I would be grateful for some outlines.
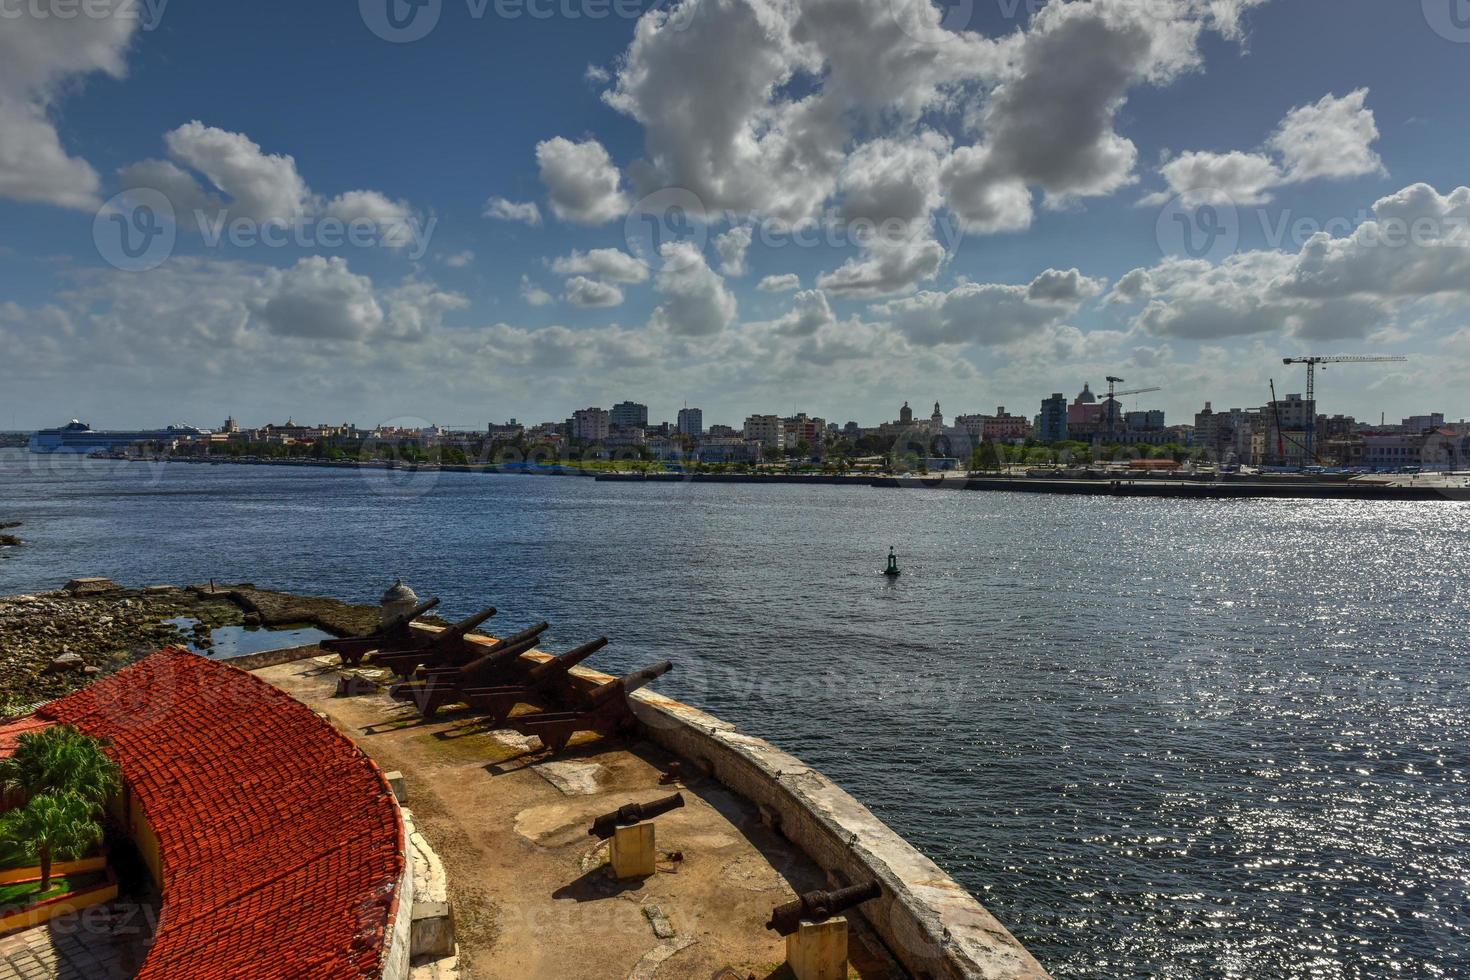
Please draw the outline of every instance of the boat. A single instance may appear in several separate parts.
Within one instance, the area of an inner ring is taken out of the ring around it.
[[[99,450],[106,451],[142,443],[160,443],[169,444],[181,438],[209,435],[205,430],[183,425],[172,425],[162,430],[126,431],[101,431],[92,429],[87,423],[74,419],[60,428],[40,430],[31,435],[28,444],[29,451],[37,454],[68,453],[89,454]]]

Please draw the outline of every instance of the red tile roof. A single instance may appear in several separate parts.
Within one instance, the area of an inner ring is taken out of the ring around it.
[[[244,671],[179,649],[167,649],[36,712],[39,720],[72,723],[89,734],[106,738],[161,845],[163,909],[155,941],[138,976],[140,980],[226,978],[360,978],[380,976],[404,865],[404,851],[398,807],[380,771],[353,743],[295,699]]]
[[[0,724],[0,759],[6,759],[13,755],[18,745],[19,736],[49,727],[52,723],[31,715]]]

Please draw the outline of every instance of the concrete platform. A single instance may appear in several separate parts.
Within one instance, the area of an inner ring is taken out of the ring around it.
[[[685,782],[660,786],[659,777],[674,757],[646,743],[629,744],[583,736],[556,759],[547,759],[536,741],[510,732],[492,732],[474,715],[450,713],[426,723],[410,708],[377,694],[336,699],[336,656],[260,668],[255,673],[326,716],[384,769],[402,771],[417,826],[443,860],[455,916],[460,970],[467,977],[516,979],[544,976],[568,980],[607,980],[730,976],[739,980],[787,977],[784,940],[763,928],[773,907],[804,891],[832,884],[807,857],[763,824],[757,809],[684,761]],[[593,817],[624,804],[656,799],[677,790],[684,794],[687,806],[658,819],[657,872],[648,879],[618,882],[607,873],[608,846],[586,833]],[[903,976],[871,934],[858,930],[851,941],[852,977],[885,979]]]

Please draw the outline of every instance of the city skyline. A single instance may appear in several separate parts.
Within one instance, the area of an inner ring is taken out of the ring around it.
[[[1470,193],[1462,163],[1470,146],[1470,105],[1424,94],[1454,90],[1470,40],[1429,3],[1390,5],[1368,0],[1088,0],[967,5],[945,12],[923,0],[854,0],[846,20],[824,18],[822,3],[694,0],[588,16],[445,3],[408,38],[371,16],[375,0],[338,9],[98,4],[85,17],[49,18],[41,0],[0,33],[0,136],[29,153],[0,155],[0,425],[27,430],[82,416],[123,426],[212,417],[221,404],[254,418],[287,404],[309,418],[436,419],[453,425],[508,414],[553,418],[566,404],[611,404],[633,391],[660,392],[651,409],[670,420],[686,398],[717,418],[802,397],[838,418],[881,418],[895,391],[972,409],[1022,405],[1112,374],[1164,389],[1151,405],[1183,418],[1201,399],[1244,407],[1305,386],[1281,358],[1333,353],[1408,354],[1407,365],[1335,371],[1323,380],[1322,405],[1363,418],[1403,416],[1452,402],[1470,365]],[[219,35],[232,37],[230,70],[197,54]],[[1303,51],[1375,51],[1375,58],[1301,57]],[[735,37],[747,56],[711,58]]]

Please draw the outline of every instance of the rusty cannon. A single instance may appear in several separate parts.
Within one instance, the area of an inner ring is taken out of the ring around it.
[[[484,653],[457,667],[421,668],[417,678],[394,685],[388,692],[397,701],[414,703],[424,717],[432,717],[440,708],[450,704],[464,703],[464,692],[467,687],[487,684],[506,677],[523,668],[519,656],[534,649],[542,633],[550,627],[544,622],[483,647]]]
[[[664,661],[655,665],[600,685],[584,696],[578,708],[567,711],[548,711],[507,718],[505,726],[525,736],[537,736],[552,753],[563,751],[575,733],[586,731],[608,736],[631,729],[636,722],[627,696],[674,669],[670,662]]]
[[[410,610],[395,617],[375,632],[357,636],[326,640],[320,643],[321,649],[340,654],[342,664],[359,665],[366,654],[382,650],[401,650],[411,648],[419,642],[417,634],[411,627],[415,620],[436,607],[441,601],[437,598],[431,598]]]
[[[420,666],[457,666],[479,655],[483,648],[468,641],[468,634],[497,613],[496,607],[488,607],[480,612],[437,632],[422,630],[416,631],[411,643],[400,649],[381,649],[372,655],[370,665],[386,667],[402,678],[409,679]]]
[[[642,804],[627,804],[614,811],[596,817],[588,833],[604,841],[611,838],[619,827],[631,826],[644,821],[650,820],[676,809],[684,807],[685,803],[682,794],[676,793],[668,797]]]
[[[776,907],[766,928],[775,931],[782,936],[788,936],[798,931],[802,922],[819,923],[827,920],[863,903],[880,897],[882,893],[878,882],[873,881],[832,891],[814,891],[803,894],[793,901]]]
[[[570,676],[571,669],[608,644],[608,638],[604,636],[580,646],[549,661],[538,664],[527,671],[521,683],[508,685],[469,687],[462,690],[464,701],[474,710],[486,715],[492,726],[498,727],[503,724],[517,704],[543,704],[548,701],[567,703],[574,701],[574,691]]]

